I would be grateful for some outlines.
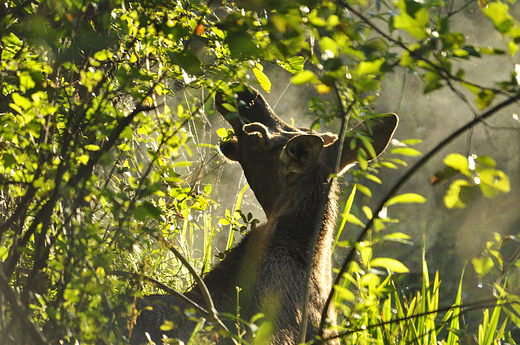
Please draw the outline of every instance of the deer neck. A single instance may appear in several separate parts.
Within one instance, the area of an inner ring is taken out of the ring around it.
[[[317,227],[321,227],[318,239],[318,250],[330,252],[332,237],[334,229],[337,212],[337,185],[334,181],[329,189],[329,183],[326,177],[321,179],[319,183],[308,181],[302,181],[305,189],[298,185],[283,191],[284,199],[284,203],[280,205],[281,214],[273,217],[267,221],[275,230],[273,234],[273,242],[282,241],[293,248],[297,251],[306,255]],[[314,178],[319,177],[324,174],[318,173],[318,176],[314,175]],[[328,191],[328,198],[324,197]],[[325,201],[325,207],[321,206]],[[289,195],[293,197],[286,197]]]

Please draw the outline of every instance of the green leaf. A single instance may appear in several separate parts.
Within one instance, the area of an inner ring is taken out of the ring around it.
[[[400,142],[404,143],[402,144],[411,145],[415,145],[423,142],[422,141],[421,139],[404,139],[406,140],[400,140]]]
[[[385,60],[384,58],[381,58],[374,61],[361,61],[358,66],[357,65],[356,71],[358,75],[372,74],[376,74],[380,72],[381,67]]]
[[[263,71],[263,67],[261,64],[257,63],[256,64],[252,69],[252,70],[260,85],[267,93],[270,93],[271,87],[271,83],[269,79],[265,73]]]
[[[370,198],[372,195],[371,190],[367,187],[366,186],[359,184],[357,184],[355,185],[358,190]]]
[[[455,208],[465,208],[467,204],[472,200],[475,194],[474,186],[468,181],[459,179],[454,181],[450,186],[444,198],[444,203],[446,207],[450,209]]]
[[[394,197],[387,201],[388,202],[384,205],[387,207],[395,204],[402,203],[423,203],[427,200],[424,197],[418,194],[412,193],[406,193]]]
[[[22,50],[23,45],[23,41],[20,40],[14,33],[10,32],[8,33],[10,34],[5,34],[3,38],[2,36],[2,41],[4,44],[4,49],[2,49],[1,56],[2,61],[7,61],[13,59],[19,52],[21,48]]]
[[[359,225],[361,227],[365,227],[365,224],[355,216],[353,214],[349,213],[350,214],[345,215],[345,220],[350,223],[355,225]]]
[[[228,134],[228,130],[225,128],[220,128],[216,130],[216,134],[222,139],[222,138],[226,138]]]
[[[477,258],[473,258],[472,261],[475,271],[480,277],[482,277],[488,274],[494,266],[493,259],[492,261],[491,257],[485,256],[487,257]]]
[[[495,93],[491,90],[479,88],[479,87],[465,83],[466,82],[461,82],[460,84],[462,85],[472,92],[476,97],[476,102],[479,109],[483,109],[487,107],[493,100],[495,96]]]
[[[20,90],[24,92],[35,87],[36,84],[32,76],[28,71],[24,71],[24,72],[19,73],[20,86]]]
[[[100,147],[97,145],[92,144],[88,144],[84,146],[85,149],[89,151],[96,151],[100,150]]]
[[[482,89],[477,95],[476,99],[477,105],[478,108],[482,110],[483,109],[490,105],[491,103],[494,99],[496,94],[492,91],[487,89]]]
[[[17,93],[13,93],[12,96],[12,98],[14,103],[22,108],[27,111],[28,110],[32,107],[32,102],[28,99],[24,97]]]
[[[497,328],[500,315],[501,307],[501,303],[499,300],[493,311],[493,313],[486,328],[486,334],[483,341],[482,345],[490,345],[494,343],[499,337],[497,334]]]
[[[86,165],[88,163],[89,159],[89,155],[80,155],[76,157],[77,161],[82,164]]]
[[[162,209],[152,204],[151,202],[145,201],[135,207],[133,214],[136,219],[141,221],[145,221],[149,218],[151,218],[157,220],[162,213]]]
[[[339,297],[344,300],[351,302],[354,302],[355,300],[355,294],[351,291],[344,287],[337,285],[336,286],[335,284],[334,289]]]
[[[506,33],[514,26],[515,22],[513,18],[509,13],[509,7],[507,4],[497,1],[488,3],[485,7],[481,7],[482,11],[487,17],[491,19],[496,28],[503,33]]]
[[[299,72],[294,76],[291,78],[291,82],[295,85],[300,85],[308,82],[311,83],[316,83],[318,80],[318,78],[312,71],[306,70]]]
[[[429,92],[433,91],[442,87],[442,86],[441,82],[442,78],[437,72],[429,71],[425,73],[423,77],[424,81],[426,84],[424,91],[425,94]]]
[[[267,344],[272,337],[274,331],[274,327],[272,322],[270,321],[264,321],[260,326],[253,339],[254,341],[251,343],[254,345]],[[273,305],[278,305],[280,302],[276,295],[271,295],[266,298],[270,298],[269,302],[275,304]]]
[[[190,166],[194,163],[190,161],[179,161],[177,162],[176,162],[170,165],[170,167],[185,167]]]
[[[391,150],[390,149],[390,153],[395,154],[403,155],[412,157],[421,155],[421,152],[417,150],[412,148],[402,147],[398,147]]]
[[[365,215],[369,220],[372,219],[373,216],[372,211],[367,205],[363,205],[362,209],[365,214]]]
[[[479,186],[484,195],[488,198],[493,198],[501,192],[508,193],[510,190],[510,182],[508,177],[503,171],[489,168],[479,171],[479,177],[480,181]]]
[[[301,56],[296,56],[288,59],[284,62],[278,62],[279,65],[286,70],[291,73],[295,74],[298,72],[303,70],[305,59]]]
[[[379,184],[382,184],[381,178],[380,180],[377,176],[370,174],[366,174],[365,177],[370,180]]]
[[[232,104],[224,102],[225,103],[221,103],[222,108],[223,107],[231,113],[238,113],[238,111]]]
[[[492,157],[484,155],[483,155],[475,157],[475,161],[476,161],[486,166],[491,168],[495,168],[496,166],[496,162]]]
[[[328,51],[333,55],[328,58],[332,58],[338,55],[338,45],[335,40],[329,37],[326,36],[319,39],[318,42],[322,52],[326,53]]]
[[[119,145],[118,144],[118,148],[123,151],[125,151],[125,152],[130,150],[131,148],[128,144],[124,143],[123,143]]]
[[[471,176],[468,159],[462,155],[457,153],[452,153],[445,157],[443,161],[446,165],[456,170],[469,177]]]
[[[412,242],[408,240],[412,237],[408,235],[403,233],[393,233],[391,234],[383,235],[382,240],[386,241],[390,241],[394,242],[407,244],[409,245],[413,245],[413,242]]]
[[[165,320],[161,326],[160,327],[161,330],[166,332],[171,330],[175,327],[173,322],[171,321]]]
[[[421,7],[413,14],[413,18],[409,13],[407,6],[413,5],[413,2],[406,2],[405,0],[401,0],[397,2],[397,6],[401,9],[401,13],[395,17],[393,23],[395,28],[404,30],[414,37],[419,39],[423,39],[427,37],[425,29],[428,23],[429,19],[429,13],[426,7]]]
[[[408,273],[409,269],[403,264],[399,261],[394,259],[388,258],[377,258],[370,261],[370,266],[377,267],[383,267],[395,273]]]
[[[390,169],[398,169],[398,167],[394,164],[390,162],[386,161],[379,161],[378,163],[382,166],[383,166]]]
[[[102,50],[100,51],[99,51],[94,54],[94,58],[99,61],[104,61],[110,58],[110,53],[106,50]]]

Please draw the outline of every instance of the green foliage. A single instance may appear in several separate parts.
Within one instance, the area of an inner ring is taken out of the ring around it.
[[[445,182],[450,178],[460,173],[469,179],[464,180],[458,179],[452,182],[444,198],[445,205],[449,208],[463,208],[472,201],[476,194],[476,186],[478,185],[483,195],[488,198],[495,198],[500,192],[507,193],[510,191],[510,182],[508,176],[501,170],[495,169],[496,163],[494,159],[488,156],[481,156],[473,155],[467,158],[457,153],[452,153],[445,158],[444,162],[446,166],[443,171],[436,173],[434,183]]]
[[[222,258],[236,241],[235,234],[255,227],[259,220],[240,211],[246,187],[239,193],[234,206],[217,204],[219,182],[214,174],[220,163],[214,141],[199,139],[205,123],[213,117],[212,100],[216,90],[229,90],[230,82],[247,80],[250,71],[256,79],[248,80],[269,92],[273,87],[269,73],[274,69],[291,72],[293,85],[310,85],[322,98],[312,97],[309,107],[315,116],[314,130],[332,122],[346,111],[352,124],[379,117],[373,108],[386,75],[401,67],[421,77],[425,93],[448,87],[459,95],[461,89],[470,91],[477,109],[487,110],[500,99],[512,100],[519,95],[518,70],[508,71],[510,78],[485,87],[467,78],[464,67],[485,55],[494,57],[505,53],[498,47],[468,45],[465,33],[452,31],[449,26],[460,11],[451,3],[436,0],[369,3],[365,1],[260,1],[246,2],[71,0],[45,1],[4,1],[0,16],[0,344],[35,343],[125,343],[135,316],[135,298],[145,293],[161,291],[148,281],[157,281],[182,292],[193,284],[193,277],[159,238],[170,242],[204,275],[216,260],[212,241],[221,231],[227,238],[225,250],[216,256]],[[459,322],[460,290],[452,308],[438,325],[440,279],[436,273],[432,285],[424,259],[422,290],[406,302],[395,286],[395,276],[409,271],[406,266],[393,258],[375,258],[376,247],[387,241],[409,244],[409,236],[392,230],[398,221],[385,215],[390,204],[425,203],[426,199],[415,193],[403,193],[388,200],[379,215],[366,205],[359,213],[352,206],[355,195],[373,196],[366,179],[381,184],[376,174],[379,168],[395,169],[406,162],[394,156],[369,164],[366,157],[374,149],[367,137],[357,133],[365,148],[358,148],[361,170],[353,173],[353,189],[345,206],[335,244],[336,248],[355,247],[360,254],[360,263],[354,262],[336,290],[335,302],[342,320],[343,343],[435,343],[441,339],[441,327],[449,323],[449,333],[440,343],[454,344],[465,331]],[[502,311],[520,328],[518,289],[518,254],[505,262],[500,251],[506,242],[518,244],[517,238],[501,238],[488,245],[482,256],[471,263],[481,278],[499,274],[495,289],[501,293],[490,317],[486,309],[478,334],[480,345],[506,339],[506,320],[500,325]],[[464,208],[479,191],[488,199],[510,191],[509,179],[490,156],[451,154],[445,158],[446,168],[435,177],[441,182],[462,175],[451,184],[444,199],[447,208]],[[510,56],[516,56],[520,39],[520,25],[511,13],[512,3],[479,1],[476,5],[504,39]],[[374,223],[374,232],[358,243],[339,238],[347,223],[364,227],[363,215]],[[414,157],[421,153],[410,147],[415,141],[389,149],[392,154]],[[216,132],[224,140],[232,138],[233,132],[221,129]],[[258,340],[270,332],[266,323],[258,331]],[[338,93],[337,103],[326,96]]]

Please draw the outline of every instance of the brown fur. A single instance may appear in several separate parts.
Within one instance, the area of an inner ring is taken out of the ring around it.
[[[236,295],[236,286],[241,288],[239,305],[241,319],[248,320],[260,311],[266,315],[260,322],[270,322],[274,325],[270,344],[297,344],[302,315],[302,303],[304,298],[306,259],[315,225],[334,161],[338,142],[333,134],[321,134],[287,125],[272,112],[265,100],[256,90],[244,86],[235,97],[240,116],[229,120],[235,132],[235,138],[221,145],[221,150],[227,157],[240,163],[250,185],[267,216],[267,223],[251,231],[204,279],[218,311],[236,315],[237,310]],[[331,245],[336,217],[337,188],[334,183],[329,194],[312,267],[307,340],[315,336],[325,301],[331,290]],[[148,341],[144,333],[148,332],[152,340],[159,343],[163,332],[158,328],[166,320],[174,321],[175,329],[164,334],[187,341],[195,324],[183,315],[184,306],[171,296],[148,296],[138,302],[139,310],[151,305],[154,310],[143,310],[133,330],[131,344],[140,344]],[[391,115],[372,126],[373,145],[377,155],[385,149],[397,125],[397,116]],[[345,170],[357,160],[357,152],[349,149],[350,143],[347,139],[343,151],[340,170]],[[191,299],[204,306],[199,290],[197,286],[186,294]],[[217,109],[224,116],[229,113],[223,106],[225,96],[219,93],[216,98]],[[328,314],[330,324],[335,325],[334,311],[331,307]],[[235,321],[229,320],[224,323],[233,333]],[[333,331],[328,331],[325,336],[333,335]],[[339,343],[335,339],[331,344]]]

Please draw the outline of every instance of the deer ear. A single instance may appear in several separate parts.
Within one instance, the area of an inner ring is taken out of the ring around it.
[[[299,174],[304,172],[315,164],[322,150],[324,143],[323,139],[319,136],[315,135],[299,135],[289,140],[283,149],[280,158],[284,171],[286,174],[291,172]]]
[[[219,146],[220,150],[225,157],[229,159],[234,161],[238,161],[238,142],[236,138],[234,138],[228,141],[222,141]]]
[[[358,148],[364,148],[367,153],[367,160],[372,160],[379,156],[384,151],[388,145],[398,124],[398,117],[394,114],[388,114],[378,122],[374,122],[370,127],[364,122],[353,128],[354,136],[345,138],[339,170],[342,173],[347,170],[350,166],[358,161]],[[372,156],[365,147],[362,140],[356,137],[356,131],[364,132],[370,140],[376,155]],[[356,140],[356,144],[354,149],[351,149],[352,138]]]

